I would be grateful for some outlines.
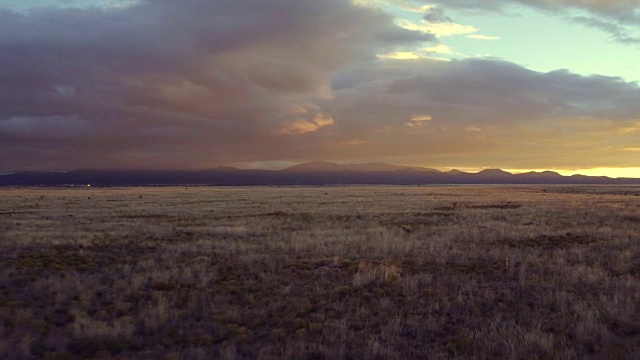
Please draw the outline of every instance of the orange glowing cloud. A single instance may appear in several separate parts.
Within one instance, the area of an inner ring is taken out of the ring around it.
[[[280,129],[280,133],[288,135],[297,135],[304,134],[317,131],[324,127],[329,126],[334,124],[334,120],[330,117],[320,114],[313,119],[309,121],[305,120],[299,120],[287,125]]]

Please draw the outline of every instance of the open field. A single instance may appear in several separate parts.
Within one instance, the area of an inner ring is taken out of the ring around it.
[[[640,187],[560,186],[356,187],[246,188],[198,187],[99,189],[0,189],[0,359],[132,358],[136,359],[283,358],[295,359],[378,358],[502,358],[517,359],[640,358],[640,195]]]

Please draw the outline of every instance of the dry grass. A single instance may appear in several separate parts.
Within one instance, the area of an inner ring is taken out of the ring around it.
[[[639,189],[618,187],[590,187],[466,186],[460,187],[203,188],[49,189],[0,189],[0,359],[153,358],[179,359],[242,358],[271,359],[404,358],[517,359],[640,358],[640,197],[625,195]]]

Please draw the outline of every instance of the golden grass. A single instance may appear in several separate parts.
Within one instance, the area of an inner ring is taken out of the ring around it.
[[[0,188],[0,359],[160,358],[173,359],[245,358],[272,359],[402,358],[519,359],[640,358],[640,197],[625,195],[638,193],[637,188],[590,186],[488,186],[376,187],[354,186],[346,187],[263,187],[259,188],[205,187],[74,189]]]

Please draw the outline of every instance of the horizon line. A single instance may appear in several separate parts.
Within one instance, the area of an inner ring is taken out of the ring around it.
[[[599,177],[640,179],[640,167],[604,167],[584,168],[571,170],[552,168],[527,168],[525,169],[494,166],[482,167],[435,167],[419,165],[403,165],[381,162],[371,162],[349,163],[330,161],[309,161],[297,163],[290,162],[291,165],[274,167],[268,166],[235,165],[218,165],[199,168],[159,167],[155,168],[109,168],[105,167],[95,168],[86,168],[80,167],[68,170],[36,169],[0,170],[0,176],[10,175],[18,173],[34,172],[51,173],[66,173],[74,171],[175,171],[194,172],[210,170],[218,168],[232,168],[245,171],[255,170],[268,171],[283,171],[295,166],[319,162],[338,165],[348,166],[371,165],[375,164],[420,169],[432,169],[444,173],[454,170],[460,171],[471,174],[478,173],[487,170],[501,170],[514,175],[528,173],[536,173],[553,172],[563,176],[569,177],[575,175]]]

